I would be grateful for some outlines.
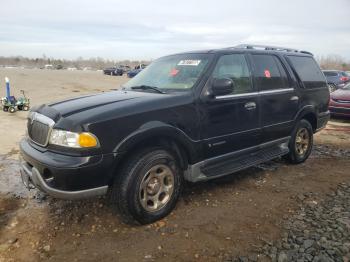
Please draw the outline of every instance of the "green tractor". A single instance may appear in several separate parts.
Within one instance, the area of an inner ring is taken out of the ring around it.
[[[30,107],[30,100],[25,95],[24,90],[20,90],[23,96],[16,99],[15,97],[10,95],[10,90],[9,79],[5,77],[6,85],[6,97],[1,98],[1,105],[4,112],[8,112],[13,113],[17,111],[18,110],[24,111],[28,111]]]

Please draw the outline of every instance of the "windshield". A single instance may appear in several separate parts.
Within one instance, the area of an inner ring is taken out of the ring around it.
[[[183,91],[185,90],[189,90],[193,87],[204,71],[211,57],[209,54],[182,54],[178,55],[174,55],[161,58],[154,61],[127,83],[122,86],[123,88],[130,89],[141,86],[148,86],[155,87],[164,91],[175,90]]]

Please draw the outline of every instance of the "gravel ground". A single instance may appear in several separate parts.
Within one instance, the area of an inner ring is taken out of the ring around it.
[[[340,183],[336,191],[327,194],[327,198],[319,203],[318,195],[311,192],[298,195],[297,198],[300,207],[298,212],[291,217],[285,216],[285,222],[283,226],[284,231],[281,239],[273,242],[268,242],[251,254],[233,259],[233,261],[255,261],[267,259],[268,260],[281,262],[292,261],[313,261],[317,262],[346,261],[350,261],[350,183]]]

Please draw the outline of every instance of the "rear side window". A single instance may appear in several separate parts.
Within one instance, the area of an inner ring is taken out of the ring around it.
[[[288,56],[289,59],[293,67],[306,88],[315,88],[319,87],[326,86],[326,84],[324,76],[319,67],[315,61],[312,57],[294,56]]]
[[[277,57],[270,55],[252,55],[252,59],[254,64],[254,75],[257,87],[260,91],[269,90],[288,88],[289,86],[287,75],[281,63]]]

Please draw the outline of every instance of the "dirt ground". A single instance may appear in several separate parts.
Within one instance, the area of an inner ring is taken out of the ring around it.
[[[150,225],[133,227],[121,223],[119,218],[112,213],[105,198],[94,199],[74,202],[51,199],[34,191],[27,192],[19,182],[18,161],[18,142],[25,133],[25,111],[12,114],[0,112],[0,208],[0,261],[179,261],[224,261],[253,251],[265,243],[280,238],[282,221],[295,213],[298,196],[311,191],[321,199],[343,182],[350,182],[350,120],[339,119],[330,121],[326,129],[316,135],[313,155],[302,165],[289,165],[280,159],[219,179],[208,182],[187,185],[175,210],[166,219]],[[6,76],[10,78],[13,92],[17,95],[20,89],[25,89],[33,104],[39,104],[88,93],[107,91],[128,80],[124,77],[103,76],[101,72],[0,69],[0,81]],[[3,86],[0,90],[0,97],[5,93]],[[263,261],[269,259],[261,257]]]

